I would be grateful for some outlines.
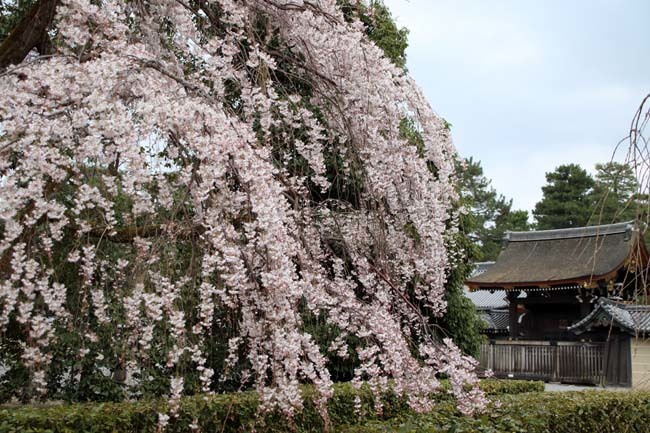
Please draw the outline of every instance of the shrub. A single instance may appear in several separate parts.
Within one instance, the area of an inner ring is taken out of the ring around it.
[[[480,384],[480,388],[489,395],[513,394],[517,394],[529,392],[540,392],[544,391],[544,383],[540,381],[507,380],[489,379],[483,379]]]
[[[632,392],[586,391],[584,392],[550,393],[526,393],[515,395],[505,395],[499,399],[501,405],[494,405],[483,415],[472,417],[464,417],[448,402],[440,403],[434,412],[423,415],[410,414],[405,417],[399,417],[386,421],[370,420],[361,425],[342,427],[336,430],[342,433],[377,433],[381,432],[420,433],[515,433],[519,432],[534,433],[646,433],[650,431],[650,392]]]
[[[0,410],[0,433],[16,432],[35,433],[62,433],[77,432],[100,433],[135,433],[156,432],[158,413],[166,411],[168,403],[162,400],[147,401],[112,403],[94,403],[65,405],[5,407]],[[290,423],[280,414],[271,414],[261,419],[257,416],[258,399],[256,393],[252,392],[186,397],[182,399],[178,418],[169,422],[168,432],[186,432],[194,421],[203,432],[237,432],[246,431],[283,432],[289,429],[301,432],[322,432],[325,428],[322,419],[312,401],[313,389],[308,387],[305,391],[305,409]],[[367,387],[357,390],[348,383],[335,385],[335,393],[328,403],[330,422],[334,427],[355,425],[362,421],[377,421],[401,419],[411,415],[405,400],[393,394],[386,395],[383,400],[383,412],[378,416],[373,405],[372,393]],[[540,389],[540,382],[486,380],[481,385],[489,394],[526,392]],[[361,418],[355,411],[354,400],[358,395],[361,400]],[[452,405],[443,401],[442,406],[447,412]]]

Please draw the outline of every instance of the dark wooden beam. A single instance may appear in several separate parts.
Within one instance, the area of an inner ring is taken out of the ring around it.
[[[511,338],[518,338],[518,319],[517,308],[518,306],[517,299],[520,293],[519,291],[507,291],[507,298],[509,305],[509,330]]]

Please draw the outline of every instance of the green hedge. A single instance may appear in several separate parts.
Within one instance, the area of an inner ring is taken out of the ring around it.
[[[544,382],[538,381],[509,380],[489,379],[485,379],[480,382],[480,388],[489,395],[516,394],[531,392],[543,392],[545,388]]]
[[[63,433],[76,432],[103,433],[156,432],[158,413],[166,411],[166,403],[162,401],[139,401],[137,402],[73,404],[69,405],[5,407],[0,409],[0,433],[11,432],[40,433]],[[249,392],[216,395],[208,397],[200,396],[183,398],[178,420],[170,420],[167,432],[187,432],[189,424],[196,418],[202,432],[238,432],[255,430],[259,432],[283,432],[290,430],[301,432],[322,432],[325,427],[311,399],[312,389],[305,388],[306,401],[305,408],[290,425],[284,417],[274,413],[262,419],[256,418],[258,401],[255,393]],[[334,395],[328,405],[331,423],[335,427],[360,423],[359,417],[354,411],[354,399],[358,394],[362,400],[363,421],[373,421],[402,419],[410,414],[404,399],[388,394],[384,399],[384,409],[380,419],[374,413],[371,394],[368,389],[356,390],[349,384],[336,384]],[[490,394],[510,394],[543,389],[543,384],[536,382],[487,380],[481,386]],[[451,402],[440,402],[446,407],[451,407]]]
[[[582,392],[563,392],[529,393],[499,397],[501,406],[492,407],[483,415],[472,417],[463,417],[448,401],[438,405],[435,411],[429,414],[421,415],[410,414],[384,421],[370,420],[364,424],[337,428],[338,433],[495,433],[650,433],[650,392],[618,391],[584,391]]]

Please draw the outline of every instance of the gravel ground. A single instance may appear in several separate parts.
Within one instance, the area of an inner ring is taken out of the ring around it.
[[[545,391],[558,392],[571,391],[594,390],[619,391],[628,391],[630,388],[614,387],[586,386],[574,385],[555,383],[545,383]]]

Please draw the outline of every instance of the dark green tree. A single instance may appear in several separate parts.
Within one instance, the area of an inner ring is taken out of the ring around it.
[[[454,239],[455,252],[460,254],[451,267],[445,289],[445,299],[447,303],[447,311],[441,319],[436,320],[436,324],[440,327],[442,335],[450,337],[463,352],[472,356],[478,356],[481,345],[485,339],[481,332],[484,327],[484,324],[477,312],[475,306],[470,299],[465,296],[463,290],[465,281],[473,271],[478,252],[478,245],[472,241],[468,231],[473,223],[470,215],[465,214],[460,216],[459,225],[459,230]]]
[[[385,5],[382,0],[373,0],[366,4],[362,2],[347,0],[338,0],[337,3],[341,6],[344,13],[347,17],[356,16],[365,25],[366,33],[373,42],[383,51],[385,56],[393,62],[393,64],[406,71],[406,49],[408,45],[408,29],[398,27],[394,20],[390,11]]]
[[[615,162],[609,162],[602,164],[596,164],[595,183],[591,194],[594,205],[594,213],[590,222],[594,224],[603,224],[626,221],[634,219],[637,215],[639,201],[638,188],[638,182],[631,166]]]
[[[463,293],[464,282],[473,271],[475,262],[495,259],[501,249],[503,233],[507,230],[526,230],[530,228],[528,222],[528,212],[524,210],[512,210],[512,201],[497,193],[483,172],[480,162],[470,158],[457,164],[458,183],[457,185],[459,198],[458,207],[464,209],[459,218],[459,230],[454,239],[455,251],[458,255],[449,275],[445,295],[448,306],[447,314],[437,322],[445,334],[451,337],[464,352],[476,356],[484,339],[481,332],[484,325],[476,312],[475,306]]]
[[[543,199],[536,204],[533,214],[537,222],[537,230],[552,229],[586,226],[591,218],[594,210],[592,193],[595,183],[593,178],[582,168],[576,164],[566,164],[558,167],[552,172],[546,174],[547,184],[542,187]]]
[[[503,243],[503,236],[508,231],[526,231],[531,229],[531,225],[528,220],[529,216],[528,211],[524,210],[512,210],[512,200],[506,200],[501,197],[496,204],[496,212],[493,219],[490,223],[493,221],[494,225],[491,225],[484,229],[483,235],[481,241],[481,261],[491,261],[496,259],[502,249]]]
[[[397,66],[406,70],[406,49],[408,45],[408,29],[403,27],[399,28],[396,24],[389,10],[381,0],[372,0],[370,3],[371,15],[362,17],[362,21],[366,24],[367,33],[372,41],[383,50],[385,55]]]
[[[528,220],[528,212],[524,210],[512,210],[512,200],[507,199],[493,188],[490,181],[484,174],[483,169],[479,161],[474,161],[471,157],[458,166],[459,180],[459,193],[468,212],[466,216],[468,220],[466,226],[470,237],[477,245],[476,261],[495,260],[501,250],[503,234],[508,230],[521,231],[531,229]]]
[[[55,17],[58,0],[0,0],[0,70],[12,64],[19,64],[34,48],[41,55],[53,54],[53,44],[51,39],[52,25]]]

